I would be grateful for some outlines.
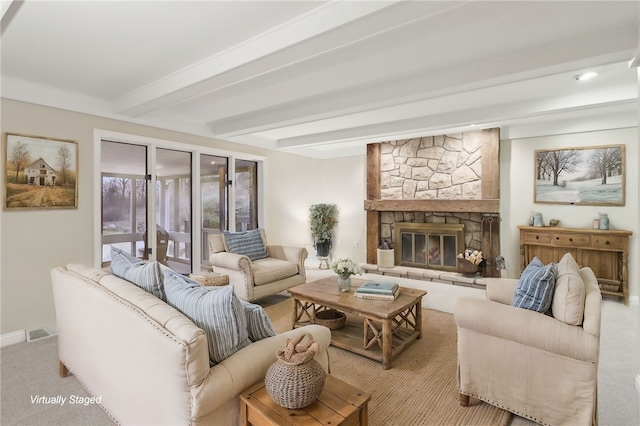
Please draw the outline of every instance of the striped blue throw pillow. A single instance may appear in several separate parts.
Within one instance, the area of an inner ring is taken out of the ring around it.
[[[254,342],[269,337],[277,335],[270,320],[270,319],[263,308],[259,305],[250,303],[240,299],[247,320],[249,339]]]
[[[252,261],[268,257],[264,243],[259,229],[252,230],[241,232],[237,232],[223,231],[224,237],[229,250],[229,252],[239,254],[245,255],[251,259]]]
[[[164,281],[167,303],[175,308],[191,319],[198,327],[204,330],[207,337],[210,360],[214,364],[222,361],[250,343],[244,311],[239,299],[235,296],[232,286],[215,286],[205,287],[171,270],[164,270]]]
[[[553,262],[545,266],[538,257],[534,257],[522,273],[518,283],[512,304],[512,306],[531,310],[538,312],[544,313],[548,311],[551,305],[554,292],[556,273],[556,266]]]
[[[111,269],[113,274],[134,284],[164,301],[166,300],[163,283],[163,275],[158,261],[146,262],[116,247],[111,246]]]

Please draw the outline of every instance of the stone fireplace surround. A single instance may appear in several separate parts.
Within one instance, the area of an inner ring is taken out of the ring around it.
[[[486,129],[463,134],[448,135],[372,144],[367,146],[367,198],[364,203],[367,214],[367,262],[363,267],[369,272],[412,278],[483,286],[481,277],[469,278],[455,272],[400,266],[392,268],[377,268],[377,247],[384,238],[393,243],[395,223],[400,222],[455,224],[465,224],[464,240],[465,247],[482,250],[486,257],[495,257],[500,253],[499,236],[499,129]],[[499,276],[492,265],[484,271],[486,276]]]

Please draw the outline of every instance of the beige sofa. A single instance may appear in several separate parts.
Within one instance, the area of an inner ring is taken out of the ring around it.
[[[304,264],[309,252],[304,248],[275,245],[268,245],[264,230],[260,229],[268,257],[253,261],[244,255],[230,252],[227,245],[223,234],[209,234],[208,240],[209,244],[210,262],[215,272],[228,275],[230,284],[234,286],[235,293],[238,297],[247,301],[253,301],[285,290],[293,286],[305,283],[306,279]]]
[[[295,339],[300,333],[309,332],[320,345],[322,352],[315,358],[328,370],[327,348],[330,341],[330,332],[327,328],[313,325],[297,329],[252,343],[218,364],[210,368],[207,338],[203,330],[174,308],[138,287],[103,270],[77,265],[54,268],[51,272],[58,330],[58,350],[61,376],[72,373],[92,395],[100,398],[102,408],[120,425],[236,425],[240,423],[239,393],[250,386],[263,380],[267,369],[276,360],[275,353],[284,347],[287,338]]]
[[[550,425],[584,425],[597,424],[597,372],[599,359],[601,296],[595,275],[590,268],[567,268],[559,264],[551,315],[511,306],[518,280],[512,279],[487,279],[487,300],[462,298],[457,301],[454,314],[458,329],[458,380],[462,406],[468,404],[468,397],[474,397],[541,424]],[[578,290],[583,286],[582,299],[566,289],[568,284]]]

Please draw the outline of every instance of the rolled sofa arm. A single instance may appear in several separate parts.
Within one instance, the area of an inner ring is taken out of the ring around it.
[[[512,303],[518,283],[518,279],[504,278],[486,278],[486,282],[487,300],[493,301],[508,305]]]
[[[213,266],[217,266],[222,268],[236,270],[241,271],[250,272],[251,260],[247,256],[234,253],[226,252],[220,252],[211,254],[209,259]]]
[[[454,317],[458,328],[469,330],[476,333],[516,342],[548,352],[588,362],[597,362],[598,352],[599,339],[595,336],[586,333],[582,327],[568,325],[550,316],[536,312],[495,302],[472,298],[459,298],[456,303]]]
[[[210,261],[213,267],[214,271],[228,275],[230,284],[234,287],[234,291],[237,296],[244,300],[253,300],[253,289],[254,283],[252,269],[252,262],[247,256],[228,252],[218,252],[210,255]]]

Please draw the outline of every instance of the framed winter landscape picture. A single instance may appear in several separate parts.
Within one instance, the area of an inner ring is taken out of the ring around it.
[[[625,202],[625,145],[607,145],[598,146],[535,151],[535,178],[534,203],[588,205],[601,206],[623,206]]]
[[[4,209],[77,208],[78,143],[73,141],[15,134],[5,133],[4,150],[5,171],[4,182]]]

